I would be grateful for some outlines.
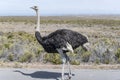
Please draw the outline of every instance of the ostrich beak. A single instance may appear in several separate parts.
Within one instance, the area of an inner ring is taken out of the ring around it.
[[[32,9],[34,9],[34,7],[29,7]]]
[[[29,7],[32,9],[36,11],[38,10],[38,6],[32,6],[34,7]]]

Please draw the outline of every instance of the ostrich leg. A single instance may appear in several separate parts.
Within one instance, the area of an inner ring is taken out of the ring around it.
[[[71,74],[70,61],[70,60],[66,53],[63,55],[65,55],[68,68],[68,79],[71,79],[72,75]]]
[[[62,80],[65,80],[64,76],[65,77],[64,75],[65,71],[65,69],[64,71],[66,60],[65,58],[62,58],[63,63],[62,68]]]
[[[64,71],[66,60],[65,54],[64,54],[62,49],[57,49],[57,50],[59,53],[61,55],[63,64],[62,65],[62,73],[61,74],[62,78],[60,79],[65,80],[64,73],[66,71]]]
[[[69,61],[68,61],[67,63],[69,71],[69,75],[68,76],[70,80],[72,76],[71,72],[70,63]]]
[[[67,61],[67,63],[69,71],[69,75],[68,76],[70,80],[72,76],[71,74],[70,61],[69,56],[68,58],[67,54],[65,54]],[[74,53],[72,46],[67,42],[67,45],[66,43],[67,49],[71,52],[69,53]]]

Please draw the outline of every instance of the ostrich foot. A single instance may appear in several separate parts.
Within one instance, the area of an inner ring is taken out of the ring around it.
[[[68,74],[68,79],[70,80],[72,77],[71,73],[69,76]]]
[[[58,80],[71,80],[71,77],[73,76],[66,75],[66,77],[65,75],[63,79],[62,77],[57,79]]]

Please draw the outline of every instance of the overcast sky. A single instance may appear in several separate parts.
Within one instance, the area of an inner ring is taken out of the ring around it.
[[[0,16],[27,16],[34,15],[33,9],[32,11],[29,7],[36,5],[38,5],[40,8],[40,14],[43,15],[51,16],[52,15],[75,15],[88,14],[92,14],[90,15],[95,14],[120,14],[120,0],[1,0],[0,3]]]

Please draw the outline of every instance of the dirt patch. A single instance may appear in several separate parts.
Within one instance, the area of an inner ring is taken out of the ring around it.
[[[30,68],[43,69],[61,69],[62,67],[62,65],[47,64],[39,63],[26,63],[12,62],[0,62],[0,68]],[[82,64],[80,65],[71,65],[71,68],[74,69],[120,69],[120,64],[99,64],[101,65],[93,64]],[[67,65],[64,67],[67,68]]]

